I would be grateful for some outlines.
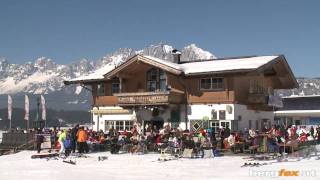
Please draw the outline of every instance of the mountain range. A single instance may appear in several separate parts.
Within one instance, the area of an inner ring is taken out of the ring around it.
[[[122,48],[112,53],[107,54],[99,59],[95,60],[81,59],[70,64],[58,64],[48,57],[39,57],[33,62],[27,62],[23,64],[13,64],[4,58],[0,58],[0,108],[5,108],[7,105],[7,93],[13,96],[14,107],[21,108],[24,104],[24,94],[28,94],[30,99],[31,108],[36,108],[36,100],[40,94],[44,94],[49,108],[59,110],[88,110],[91,105],[91,92],[79,86],[75,85],[64,86],[63,81],[65,80],[82,76],[88,74],[105,66],[113,65],[117,66],[136,54],[142,54],[152,56],[170,61],[174,60],[171,53],[174,48],[172,46],[160,43],[161,44],[151,45],[140,50],[136,50],[131,48]],[[320,95],[320,78],[303,78],[297,78],[300,86],[298,89],[286,90],[280,90],[276,92],[281,96],[304,95]],[[193,43],[181,49],[181,60],[185,61],[203,59],[213,59],[217,58],[215,55],[198,47]]]

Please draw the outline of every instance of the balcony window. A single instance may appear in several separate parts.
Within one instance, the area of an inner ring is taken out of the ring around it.
[[[249,93],[252,94],[264,94],[266,91],[264,87],[263,82],[259,80],[251,79],[250,82]]]
[[[222,90],[223,88],[223,78],[202,78],[200,81],[200,90]]]
[[[167,78],[165,72],[162,70],[152,69],[147,72],[147,91],[151,92],[154,91],[158,90],[162,91],[166,91],[167,83]]]
[[[167,87],[166,85],[167,85],[166,79],[166,75],[164,71],[163,70],[159,70],[159,87],[160,91],[166,91]]]
[[[157,71],[156,69],[152,69],[148,71],[147,74],[147,90],[150,91],[155,91],[157,88]]]
[[[204,78],[206,79],[201,79],[200,86],[201,89],[206,90],[210,90],[211,88],[211,78]]]
[[[101,83],[97,85],[97,95],[100,96],[104,96],[105,94],[105,88],[104,83]]]
[[[112,94],[117,93],[121,92],[120,91],[120,84],[118,83],[112,83],[111,90]]]
[[[222,89],[223,87],[223,79],[221,78],[212,78],[212,87],[210,88],[215,89]]]

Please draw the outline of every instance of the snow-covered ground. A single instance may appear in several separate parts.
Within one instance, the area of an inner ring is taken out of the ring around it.
[[[108,152],[89,154],[89,158],[80,158],[76,159],[77,164],[75,165],[64,163],[60,160],[32,159],[29,157],[36,151],[25,151],[11,155],[0,156],[0,179],[3,180],[45,180],[52,180],[73,179],[82,180],[110,179],[114,180],[119,179],[141,180],[146,179],[150,180],[157,179],[173,180],[178,179],[184,180],[189,179],[231,179],[235,180],[242,179],[309,179],[320,179],[320,161],[314,158],[291,162],[284,162],[271,164],[269,160],[268,165],[257,167],[240,167],[246,160],[239,156],[232,156],[218,157],[210,159],[181,159],[162,162],[157,161],[159,154],[134,155],[128,154],[112,155]],[[299,177],[279,177],[279,171],[284,168],[284,172],[298,171]],[[102,161],[98,161],[98,156],[109,156],[108,160]]]

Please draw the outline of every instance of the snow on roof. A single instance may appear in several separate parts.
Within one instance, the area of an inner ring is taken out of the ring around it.
[[[91,73],[87,75],[81,76],[67,81],[70,82],[77,82],[82,81],[95,80],[99,80],[104,79],[104,75],[115,68],[115,66],[111,64],[108,64],[102,67],[103,68],[98,69]]]
[[[218,72],[236,70],[251,70],[256,69],[269,62],[278,57],[279,56],[259,56],[255,57],[240,58],[232,59],[217,60],[207,61],[203,61],[195,62],[180,64],[180,66],[186,75],[191,74],[201,73],[214,72]]]
[[[178,64],[161,59],[150,56],[140,55],[141,56],[156,62],[184,72],[186,75],[190,75],[200,73],[213,73],[226,71],[239,70],[253,70],[258,68],[273,60],[279,56],[259,56],[240,58],[234,58],[219,60],[215,59],[211,60],[192,62],[187,62],[182,64]],[[105,74],[109,72],[115,68],[115,66],[108,63],[107,65],[97,70],[90,74],[69,80],[68,82],[90,81],[91,80],[99,80],[103,79]]]
[[[320,95],[308,95],[300,96],[296,95],[292,95],[290,96],[286,96],[281,98],[307,98],[316,97],[320,97]]]
[[[235,70],[251,70],[256,69],[278,57],[279,56],[259,56],[253,57],[239,58],[235,58],[219,60],[202,61],[192,62],[187,62],[182,64],[178,64],[157,58],[149,56],[143,56],[145,57],[152,60],[157,62],[182,71],[187,75],[199,73],[216,72],[228,71]]]
[[[170,62],[166,60],[161,59],[150,56],[148,56],[142,55],[142,56],[157,62],[168,66],[178,70],[182,70],[180,66],[181,66],[181,64],[177,64],[172,62]]]
[[[289,116],[306,117],[319,117],[320,115],[320,110],[281,110],[279,111],[274,111],[274,114],[277,116]]]

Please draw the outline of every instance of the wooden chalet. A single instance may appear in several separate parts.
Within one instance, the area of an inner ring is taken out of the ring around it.
[[[175,53],[173,62],[139,54],[132,57],[117,67],[108,65],[87,76],[69,80],[64,84],[77,84],[88,87],[92,90],[92,112],[96,130],[107,130],[112,127],[121,130],[130,129],[135,121],[145,126],[146,124],[159,127],[167,120],[173,126],[179,126],[196,132],[201,128],[212,128],[216,130],[221,126],[228,126],[234,130],[246,128],[260,128],[271,124],[274,118],[272,106],[268,100],[275,89],[290,89],[299,86],[284,56],[253,56],[180,62],[180,53]]]

